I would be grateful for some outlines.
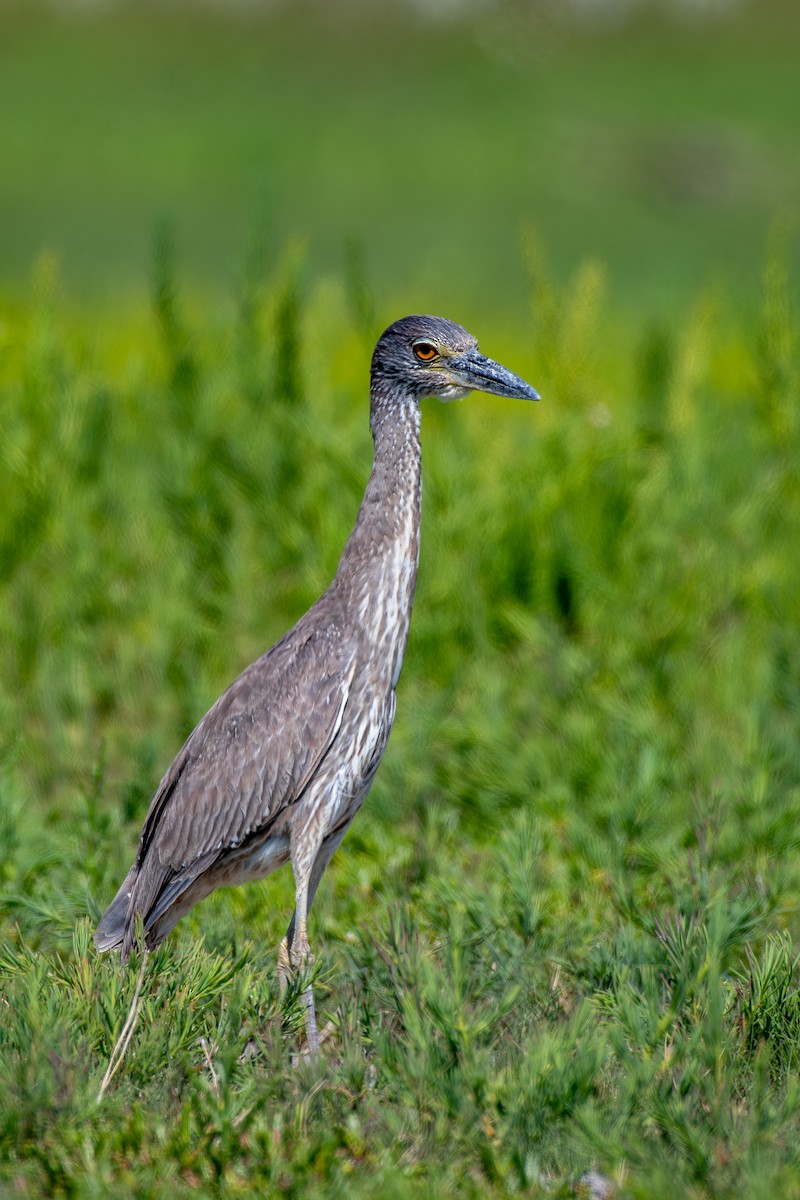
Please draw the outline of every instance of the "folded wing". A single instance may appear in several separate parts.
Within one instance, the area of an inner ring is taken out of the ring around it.
[[[133,944],[136,913],[141,913],[146,931],[152,928],[165,912],[226,854],[251,838],[262,837],[302,798],[338,738],[355,668],[355,653],[335,621],[325,626],[303,620],[267,653],[246,669],[208,712],[185,743],[159,785],[146,818],[135,863],[98,926],[95,941],[100,950],[121,945],[125,956]]]

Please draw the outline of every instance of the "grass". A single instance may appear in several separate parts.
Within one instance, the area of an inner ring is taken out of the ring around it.
[[[364,390],[378,307],[354,251],[347,280],[312,279],[292,246],[267,268],[255,251],[224,322],[209,324],[185,296],[169,235],[157,240],[150,312],[89,323],[63,301],[50,260],[41,260],[31,296],[1,313],[0,632],[0,1004],[0,1188],[10,1195],[561,1196],[588,1194],[587,1171],[601,1172],[619,1197],[796,1197],[800,1160],[798,901],[800,894],[800,560],[798,556],[798,336],[779,237],[743,319],[711,291],[699,295],[681,323],[653,323],[614,312],[601,268],[586,262],[564,287],[554,282],[535,237],[524,244],[531,298],[526,336],[515,342],[501,324],[477,329],[484,349],[531,379],[546,399],[536,408],[481,397],[424,410],[425,487],[420,581],[394,736],[372,793],[323,883],[310,921],[320,1021],[333,1026],[321,1063],[289,1065],[302,1020],[298,994],[278,1000],[274,954],[292,908],[290,873],[206,900],[148,961],[138,1029],[101,1105],[96,1093],[132,998],[139,968],[94,954],[90,930],[128,866],[148,800],[178,744],[235,673],[280,634],[327,584],[354,516],[371,459]]]

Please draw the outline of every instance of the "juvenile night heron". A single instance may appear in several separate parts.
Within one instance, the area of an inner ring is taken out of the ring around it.
[[[387,744],[395,713],[395,692],[405,653],[418,565],[421,491],[420,400],[430,396],[456,401],[474,390],[529,400],[539,397],[525,381],[478,352],[476,339],[454,322],[430,316],[409,316],[390,326],[378,340],[371,364],[370,421],[375,448],[373,468],[355,524],[330,587],[290,631],[239,676],[195,728],[160,783],[146,817],[135,862],[98,926],[94,941],[101,951],[119,948],[125,960],[135,946],[135,919],[140,913],[148,949],[158,945],[192,906],[216,888],[260,878],[291,861],[295,882],[295,910],[277,959],[282,993],[290,975],[310,960],[306,918],[322,875],[367,794]],[[311,989],[305,993],[307,1042],[312,1054],[319,1046]]]

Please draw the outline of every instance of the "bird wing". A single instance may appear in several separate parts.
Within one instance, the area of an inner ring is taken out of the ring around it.
[[[267,653],[245,670],[202,719],[164,776],[152,802],[143,828],[137,858],[138,871],[129,912],[142,911],[146,926],[182,892],[225,851],[266,828],[302,796],[332,746],[340,729],[355,669],[355,654],[335,622],[321,629],[318,622],[302,622]]]

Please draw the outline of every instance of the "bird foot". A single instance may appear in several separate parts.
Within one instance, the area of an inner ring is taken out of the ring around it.
[[[315,1056],[311,1051],[307,1042],[299,1052],[291,1056],[290,1063],[292,1069],[298,1069],[301,1065],[310,1063],[314,1060]],[[319,1042],[320,1048],[336,1033],[336,1027],[332,1021],[328,1021],[319,1034]]]
[[[278,959],[278,968],[279,990],[281,998],[285,998],[290,978],[297,978],[301,971],[310,969],[314,960],[306,941],[304,947],[296,936],[289,945],[288,937],[284,937],[279,946]],[[320,1038],[317,1026],[313,989],[310,983],[302,992],[301,1001],[303,1006],[306,1038],[306,1049],[304,1057],[311,1058],[316,1057],[320,1049]]]
[[[302,1002],[305,1009],[305,1021],[307,1050],[309,1057],[314,1058],[320,1053],[320,1038],[317,1026],[313,990],[310,984],[303,993]]]

